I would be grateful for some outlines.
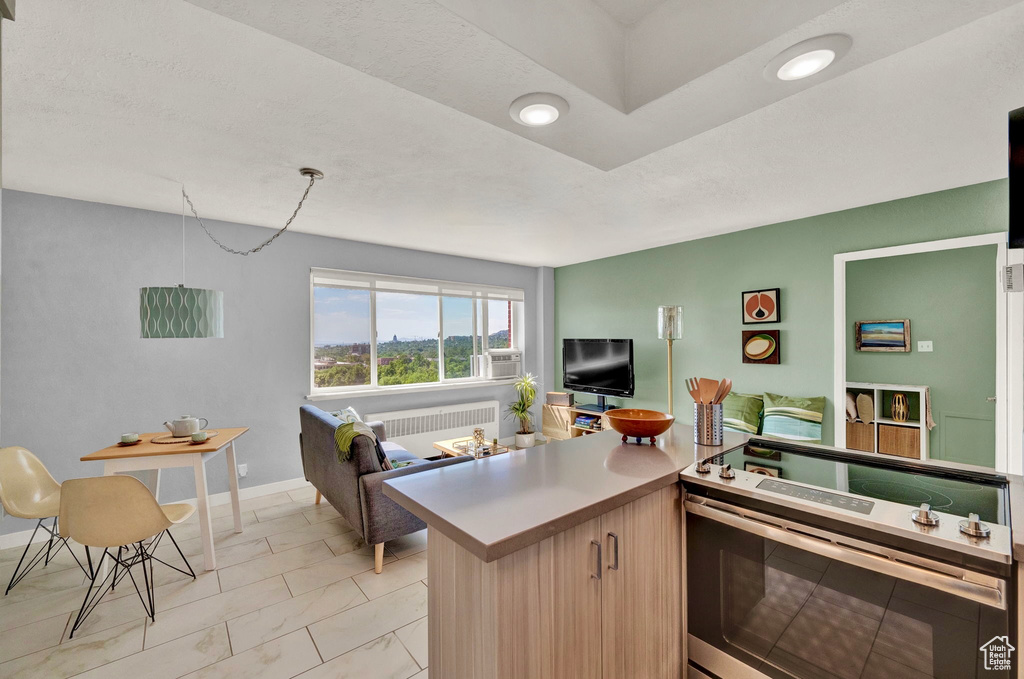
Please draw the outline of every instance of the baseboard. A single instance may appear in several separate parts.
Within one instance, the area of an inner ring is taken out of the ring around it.
[[[299,478],[239,489],[239,497],[242,501],[258,497],[299,489],[310,485],[305,478]],[[0,535],[0,550],[18,546],[24,547],[32,535],[33,530],[27,530]],[[209,496],[211,507],[230,503],[230,492],[215,493]],[[47,534],[40,530],[36,535],[35,543],[44,541]],[[197,502],[196,498],[177,501],[195,506]]]

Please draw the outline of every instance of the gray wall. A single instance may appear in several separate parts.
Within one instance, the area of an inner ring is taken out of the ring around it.
[[[0,445],[22,445],[39,456],[58,480],[102,474],[101,463],[80,463],[79,457],[114,442],[122,431],[158,431],[165,419],[186,412],[208,417],[212,426],[251,426],[238,445],[239,462],[250,466],[242,488],[303,476],[298,449],[298,407],[306,402],[309,378],[309,267],[324,267],[512,286],[524,289],[529,320],[525,341],[526,369],[540,375],[544,387],[552,388],[551,328],[540,327],[549,317],[553,296],[552,271],[288,232],[262,252],[245,258],[224,253],[208,240],[193,220],[186,222],[186,285],[224,290],[225,339],[145,340],[139,338],[138,287],[178,284],[181,274],[181,216],[13,191],[2,192],[3,237],[0,342],[3,348]],[[320,407],[331,410],[351,404],[363,413],[491,399],[512,400],[511,386],[477,388],[315,402]],[[236,248],[253,246],[272,233],[269,229],[218,222],[209,224],[220,239]],[[161,478],[161,501],[195,497],[190,471],[172,469]],[[211,492],[227,491],[227,474],[221,457],[207,466]],[[31,528],[29,522],[6,518],[0,525],[0,534]],[[503,420],[501,435],[512,436],[516,424]]]

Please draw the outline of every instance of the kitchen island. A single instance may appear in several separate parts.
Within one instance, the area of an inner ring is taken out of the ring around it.
[[[727,433],[723,447],[695,447],[691,426],[676,424],[653,444],[625,443],[612,431],[561,441],[482,460],[388,480],[383,493],[428,524],[428,625],[431,674],[451,679],[515,677],[680,677],[683,665],[683,541],[678,472],[699,457],[707,457],[743,444],[747,436]]]

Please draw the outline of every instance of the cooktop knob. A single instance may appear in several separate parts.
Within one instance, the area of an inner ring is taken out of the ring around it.
[[[735,473],[732,468],[731,464],[725,464],[720,468],[719,477],[725,479],[731,479],[735,478]]]
[[[968,519],[959,522],[959,528],[961,533],[974,537],[985,538],[989,537],[991,530],[987,524],[981,522],[979,515],[975,513],[971,513]]]
[[[705,474],[710,473],[711,469],[708,463],[707,459],[702,459],[697,462],[695,469],[696,472],[700,474]]]
[[[911,513],[911,517],[914,522],[920,525],[927,526],[934,526],[939,524],[939,516],[934,512],[932,512],[929,504],[923,503],[920,508],[912,511]]]

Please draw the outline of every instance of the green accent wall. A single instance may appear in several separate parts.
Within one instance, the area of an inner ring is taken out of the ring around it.
[[[634,338],[636,395],[628,405],[663,410],[667,407],[666,343],[657,339],[657,306],[680,303],[684,308],[684,338],[675,343],[675,413],[683,422],[692,419],[692,404],[683,382],[687,376],[731,377],[736,392],[773,392],[796,396],[828,396],[822,441],[832,443],[833,256],[838,253],[1007,230],[1007,182],[999,180],[676,244],[563,267],[555,269],[555,302],[556,380],[561,381],[560,345],[564,337]],[[781,321],[777,324],[742,326],[740,301],[741,291],[781,287]],[[742,364],[741,331],[754,328],[780,329],[781,365]],[[580,402],[595,401],[595,397],[577,395]]]
[[[992,467],[995,463],[995,404],[985,399],[995,395],[996,344],[996,245],[851,262],[847,264],[847,320],[848,324],[847,379],[853,381],[931,386],[933,417],[937,425],[929,434],[929,454],[932,458]],[[854,322],[858,321],[911,319],[911,352],[856,352]],[[917,341],[933,340],[934,352],[917,352]],[[915,420],[920,411],[915,397],[911,403],[911,415]],[[882,403],[884,414],[891,412],[891,401]]]

